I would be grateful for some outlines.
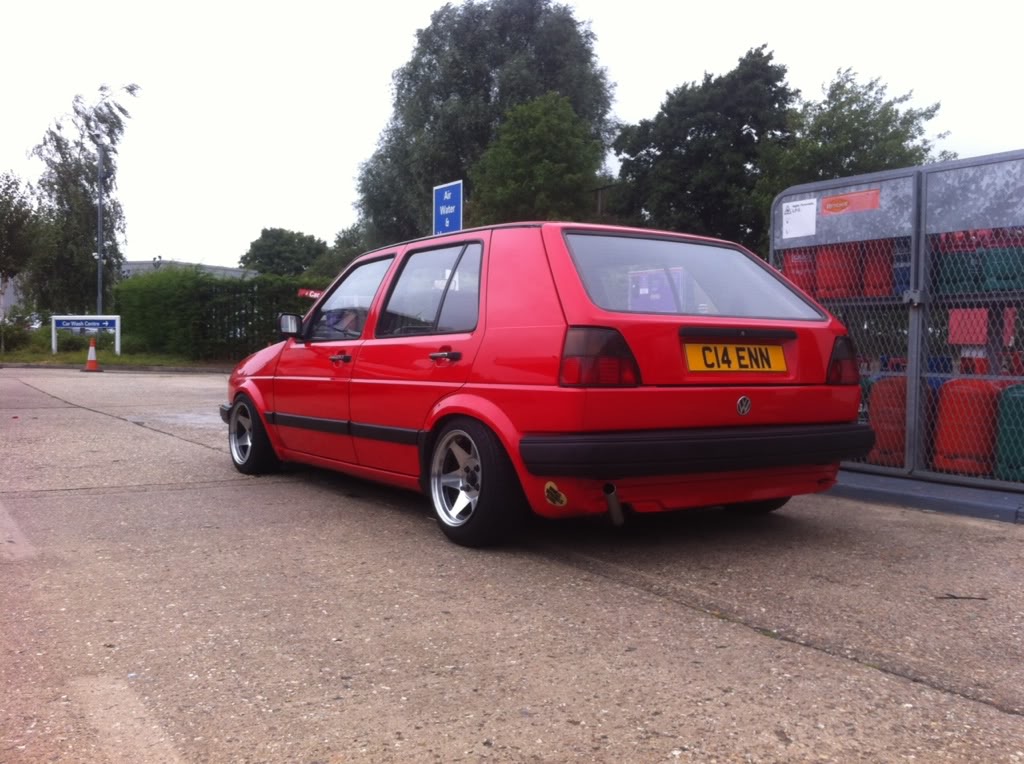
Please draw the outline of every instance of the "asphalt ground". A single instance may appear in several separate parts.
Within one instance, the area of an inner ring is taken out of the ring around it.
[[[570,762],[1024,762],[1024,525],[831,496],[800,497],[772,516],[750,519],[706,509],[645,519],[618,530],[597,522],[534,523],[524,541],[494,550],[467,550],[445,542],[421,497],[319,470],[292,468],[272,477],[248,478],[232,469],[217,408],[226,393],[226,375],[3,368],[0,379],[0,762]]]

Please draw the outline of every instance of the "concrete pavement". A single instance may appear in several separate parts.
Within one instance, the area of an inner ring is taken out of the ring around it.
[[[0,602],[5,616],[0,627],[0,762],[222,762],[477,761],[1024,762],[1024,527],[823,496],[799,498],[773,516],[750,519],[707,510],[648,519],[618,530],[591,522],[537,523],[524,543],[485,552],[447,544],[430,519],[424,498],[316,470],[295,469],[267,478],[244,478],[231,467],[218,407],[227,376],[0,369]]]

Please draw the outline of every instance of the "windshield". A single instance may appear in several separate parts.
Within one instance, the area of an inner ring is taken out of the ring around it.
[[[740,250],[724,246],[676,240],[589,233],[568,233],[566,237],[570,252],[590,298],[601,308],[612,311],[666,314],[802,320],[822,320],[822,313],[791,288],[768,267]]]

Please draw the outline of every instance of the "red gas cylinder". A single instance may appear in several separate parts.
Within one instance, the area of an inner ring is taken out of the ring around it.
[[[885,466],[902,467],[905,461],[905,450],[907,407],[907,393],[906,376],[883,378],[872,385],[869,396],[869,422],[876,435],[875,445],[866,458],[869,463]],[[926,441],[930,439],[930,427],[934,405],[934,386],[930,383],[922,383],[919,402],[920,410],[925,413],[921,420],[926,428],[924,435]]]
[[[864,243],[864,271],[863,294],[867,296],[892,296],[894,292],[894,240],[881,240]]]
[[[876,437],[875,444],[867,458],[870,463],[888,466],[902,466],[904,462],[906,418],[906,377],[891,377],[876,381],[871,387],[869,399],[869,420]]]
[[[844,243],[824,246],[820,247],[817,255],[816,274],[817,296],[823,298],[836,298],[856,296],[861,282],[862,264],[860,260],[860,243]]]
[[[999,394],[1008,384],[984,380],[956,379],[946,383],[940,389],[937,419],[935,431],[933,468],[940,471],[971,475],[992,475],[996,428],[996,418]]]
[[[1007,228],[990,230],[983,232],[982,238],[985,246],[995,248],[1005,248],[1024,247],[1024,227]]]
[[[815,295],[816,286],[815,273],[815,257],[814,248],[799,248],[786,251],[783,256],[783,271],[786,277],[810,295]]]

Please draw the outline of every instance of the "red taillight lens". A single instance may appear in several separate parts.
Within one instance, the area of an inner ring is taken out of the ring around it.
[[[832,385],[857,385],[860,381],[859,369],[857,365],[855,349],[852,340],[847,336],[840,336],[835,340],[827,372],[826,383]]]
[[[640,374],[636,360],[621,334],[615,329],[595,327],[570,327],[567,332],[562,355],[559,383],[564,386],[636,386],[640,384]]]

